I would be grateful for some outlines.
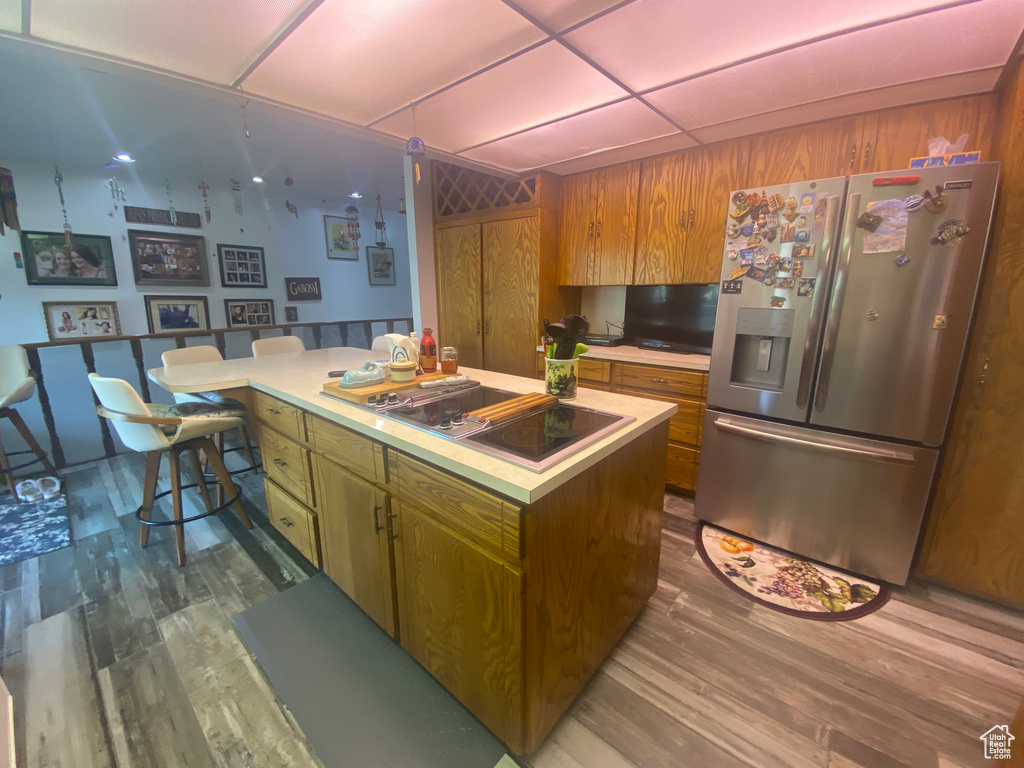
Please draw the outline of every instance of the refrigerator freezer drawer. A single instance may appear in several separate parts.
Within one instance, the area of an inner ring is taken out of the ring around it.
[[[705,416],[695,511],[698,518],[750,538],[857,573],[897,584],[906,583],[939,453],[935,450],[864,439],[733,415],[708,409]]]

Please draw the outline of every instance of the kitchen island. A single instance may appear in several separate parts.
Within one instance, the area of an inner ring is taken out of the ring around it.
[[[321,393],[329,371],[357,367],[380,353],[343,348],[153,369],[149,378],[172,392],[220,391],[246,400],[256,421],[264,461],[269,512],[273,524],[517,754],[535,750],[652,595],[657,584],[668,424],[676,406],[599,391],[580,390],[577,405],[631,417],[635,420],[544,471],[538,473]],[[483,385],[522,393],[543,392],[543,382],[484,371],[459,369]]]

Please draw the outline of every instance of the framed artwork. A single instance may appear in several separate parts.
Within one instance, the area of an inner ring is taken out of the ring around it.
[[[144,300],[150,334],[178,330],[205,330],[210,329],[208,299],[204,296],[145,295]]]
[[[287,306],[285,309],[285,316],[286,322],[298,322],[298,307],[291,306]]]
[[[359,228],[357,213],[348,217],[340,217],[324,215],[324,225],[328,259],[353,260],[358,260],[358,250]]]
[[[202,236],[174,233],[128,230],[128,236],[136,285],[209,286],[209,279],[205,241]]]
[[[254,299],[225,299],[225,311],[228,329],[274,325],[274,304],[272,300]]]
[[[111,237],[73,234],[73,248],[67,248],[63,232],[46,232],[22,231],[21,240],[26,278],[29,285],[117,286],[112,248]]]
[[[266,288],[267,284],[264,253],[264,249],[260,247],[250,246],[217,244],[222,287]]]
[[[122,334],[116,302],[51,301],[42,303],[49,340],[54,341],[69,338],[87,338],[97,336],[118,336]]]
[[[367,256],[370,285],[396,285],[394,265],[393,249],[373,246],[367,246]]]

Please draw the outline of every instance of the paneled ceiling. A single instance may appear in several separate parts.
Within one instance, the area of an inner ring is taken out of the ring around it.
[[[564,173],[636,157],[845,114],[991,90],[1019,46],[1024,24],[1024,0],[793,0],[773,5],[745,0],[722,3],[703,0],[219,0],[0,0],[0,27],[9,34],[167,72],[222,87],[244,89],[245,94],[402,139],[419,134],[430,148],[513,172],[545,168]]]

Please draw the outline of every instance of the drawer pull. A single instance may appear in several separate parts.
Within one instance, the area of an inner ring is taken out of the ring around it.
[[[283,518],[279,518],[279,522],[280,522],[286,527],[293,527],[294,523],[286,518],[282,517]]]
[[[375,530],[375,534],[379,534],[384,528],[379,524],[379,518],[378,514],[381,509],[380,505],[375,505],[373,509],[374,524]]]
[[[266,413],[274,416],[281,415],[281,411],[271,408],[266,408],[264,409]]]
[[[279,468],[283,468],[287,466],[287,462],[279,458],[273,458],[273,464]]]
[[[652,377],[651,380],[652,383],[666,384],[669,383],[668,380],[660,378]]]

